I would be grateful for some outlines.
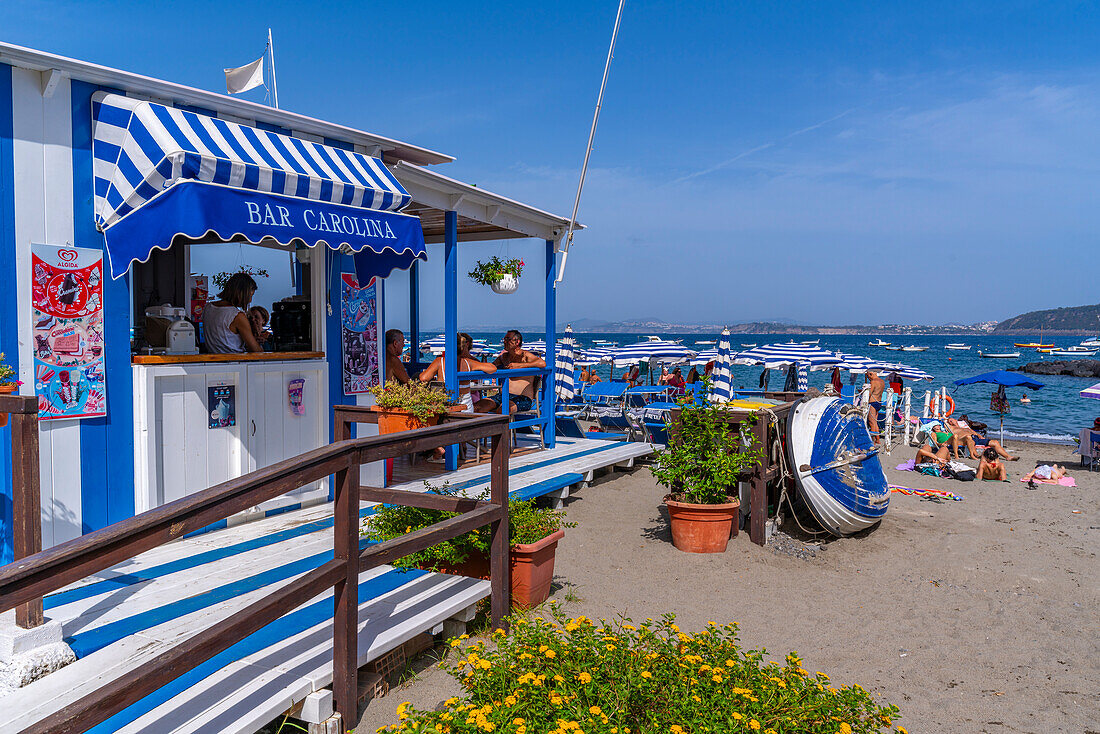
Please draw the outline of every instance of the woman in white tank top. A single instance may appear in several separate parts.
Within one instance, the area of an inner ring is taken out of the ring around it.
[[[210,353],[238,353],[263,351],[255,337],[249,320],[245,311],[248,307],[257,288],[254,278],[245,273],[237,273],[230,278],[219,295],[219,300],[206,305],[203,312],[203,332],[205,345]]]

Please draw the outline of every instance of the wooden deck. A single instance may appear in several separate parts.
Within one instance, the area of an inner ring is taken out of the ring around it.
[[[156,549],[45,598],[46,618],[61,621],[66,639],[79,658],[75,663],[0,699],[6,731],[20,731],[184,639],[332,558],[332,507],[325,504],[193,536]],[[190,672],[89,731],[98,732],[230,732],[251,733],[309,695],[331,684],[332,601],[330,592],[313,599]],[[444,620],[459,615],[489,594],[489,582],[455,576],[395,569],[385,565],[360,575],[359,664],[366,664],[422,632],[438,631]],[[629,466],[652,450],[648,444],[566,439],[551,450],[518,449],[510,461],[509,480],[513,496],[549,495],[559,501],[602,469]],[[394,487],[422,491],[425,477],[475,496],[489,485],[488,466],[471,462],[447,474],[431,463],[402,467]],[[364,504],[360,516],[369,516],[374,510]]]

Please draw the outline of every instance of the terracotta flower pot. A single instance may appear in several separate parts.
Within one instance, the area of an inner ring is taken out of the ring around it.
[[[534,543],[513,545],[510,550],[510,572],[512,605],[527,608],[537,606],[548,598],[552,581],[557,544],[564,535],[564,530],[559,530]],[[456,564],[439,564],[434,571],[482,579],[490,579],[490,563],[487,555],[472,555],[463,562]]]
[[[564,536],[564,530],[559,530],[532,544],[517,544],[512,547],[510,552],[512,605],[526,608],[530,608],[542,603],[548,598],[553,577],[557,542]]]
[[[674,547],[682,551],[696,553],[720,553],[725,551],[731,534],[732,525],[739,511],[739,500],[715,505],[696,504],[674,501],[669,494],[664,500],[669,513]]]
[[[8,383],[0,383],[0,394],[12,394],[17,390],[18,386],[15,382],[10,382]]]
[[[386,409],[374,404],[370,410],[379,413],[379,434],[387,434],[422,428],[438,424],[442,413],[431,417],[425,422],[409,411],[394,409]],[[467,408],[463,405],[449,407],[450,412],[461,412]]]

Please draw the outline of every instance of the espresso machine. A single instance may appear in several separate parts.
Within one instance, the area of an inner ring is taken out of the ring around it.
[[[273,304],[271,319],[272,343],[275,351],[309,351],[313,350],[311,308],[308,296],[293,296]]]

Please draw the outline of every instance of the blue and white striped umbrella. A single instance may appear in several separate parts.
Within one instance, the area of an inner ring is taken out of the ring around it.
[[[420,352],[428,352],[436,356],[443,353],[445,349],[445,335],[439,335],[430,339],[423,341],[419,346]],[[471,351],[472,354],[487,354],[497,352],[501,350],[489,346],[484,339],[474,339]]]
[[[808,388],[808,369],[806,363],[800,361],[797,366],[797,390],[800,392],[806,392]]]
[[[902,379],[915,381],[926,380],[930,381],[934,379],[933,375],[923,370],[907,365],[900,363],[880,363],[871,368],[877,371],[882,375],[887,376],[894,372]]]
[[[1100,399],[1100,383],[1098,383],[1085,389],[1080,392],[1080,396],[1084,398]]]
[[[609,363],[613,361],[613,357],[611,349],[598,347],[585,350],[574,348],[574,364],[580,366],[588,366],[601,363]]]
[[[795,363],[804,363],[811,369],[825,369],[839,364],[840,360],[836,355],[815,345],[808,345],[791,342],[788,343],[763,345],[734,355],[733,360],[735,364],[761,364],[770,369],[786,366]]]
[[[730,341],[730,334],[728,329],[724,329],[719,341],[715,363],[711,376],[711,399],[717,401],[728,401],[732,395],[732,359]]]
[[[572,400],[575,394],[575,387],[574,340],[571,326],[567,326],[563,340],[559,343],[557,348],[554,368],[555,372],[555,392],[558,400],[564,402]]]
[[[882,363],[872,359],[858,355],[840,352],[836,352],[835,356],[841,360],[836,366],[842,369],[854,372],[864,372],[871,370],[878,369]]]
[[[712,361],[716,361],[718,358],[718,349],[699,351],[694,357],[689,360],[689,364],[693,366],[702,366]]]
[[[615,366],[622,366],[643,361],[674,362],[690,358],[697,353],[676,342],[668,341],[647,341],[612,349]]]

